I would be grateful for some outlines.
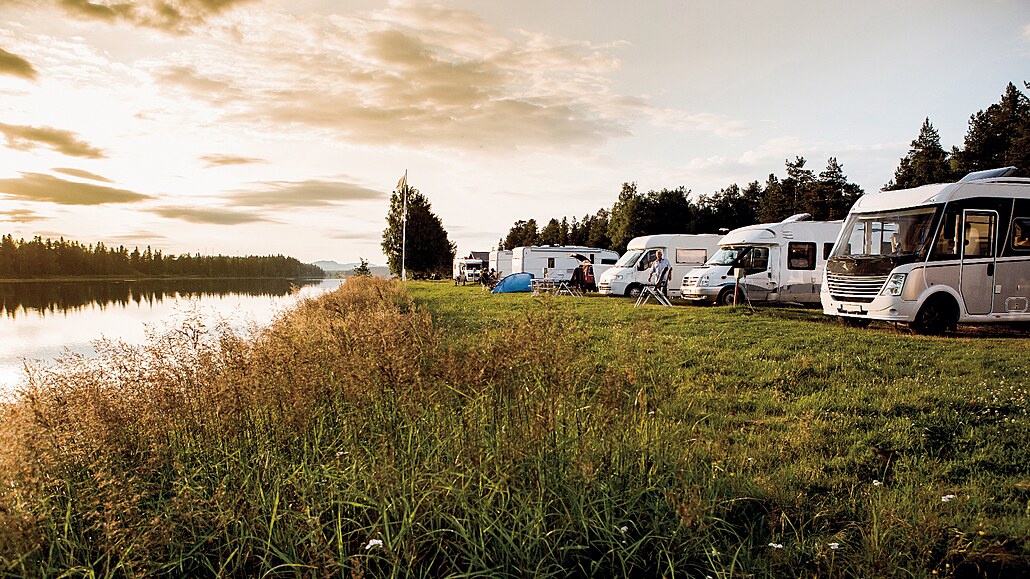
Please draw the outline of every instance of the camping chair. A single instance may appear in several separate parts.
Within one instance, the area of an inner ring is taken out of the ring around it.
[[[658,303],[666,307],[670,307],[671,303],[665,295],[664,292],[659,290],[660,287],[667,283],[666,278],[669,274],[669,268],[665,267],[659,273],[657,277],[656,283],[644,285],[634,307],[639,307],[647,303],[648,300],[653,297]]]

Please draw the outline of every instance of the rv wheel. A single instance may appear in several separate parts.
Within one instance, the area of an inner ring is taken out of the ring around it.
[[[626,295],[628,297],[635,298],[639,297],[642,291],[642,287],[637,284],[632,284],[627,288]]]
[[[730,306],[734,305],[734,287],[727,287],[721,291],[715,303],[720,306]],[[737,303],[743,303],[743,298],[742,294],[738,293]]]
[[[928,299],[921,308],[910,326],[916,333],[927,335],[940,335],[955,327],[957,320],[957,306],[950,297],[943,295],[937,295]]]

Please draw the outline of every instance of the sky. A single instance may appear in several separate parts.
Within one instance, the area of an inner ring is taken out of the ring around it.
[[[970,115],[998,102],[1008,83],[1030,82],[1030,3],[1025,0],[847,0],[589,0],[438,0],[0,0],[0,233],[163,250],[166,254],[289,255],[301,260],[386,263],[380,247],[390,196],[401,176],[427,196],[460,254],[493,249],[518,219],[580,218],[613,205],[624,182],[637,182],[639,191],[684,187],[698,195],[784,173],[784,161],[801,155],[817,173],[835,156],[851,180],[871,192],[884,186],[928,117],[947,148],[962,144]]]

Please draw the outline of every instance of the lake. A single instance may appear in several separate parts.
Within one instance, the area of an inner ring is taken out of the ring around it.
[[[137,344],[144,342],[146,327],[164,324],[195,309],[204,317],[225,318],[235,326],[242,327],[249,323],[266,324],[278,313],[296,303],[297,296],[314,296],[339,287],[343,279],[312,280],[188,279],[184,280],[140,280],[0,282],[0,395],[5,395],[25,380],[24,360],[52,360],[66,351],[88,355],[93,352],[92,341],[103,338]]]

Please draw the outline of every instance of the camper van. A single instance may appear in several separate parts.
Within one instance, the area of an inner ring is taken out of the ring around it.
[[[810,214],[798,214],[779,222],[742,227],[732,231],[720,240],[718,252],[702,267],[692,270],[684,276],[681,289],[682,297],[688,300],[726,305],[747,302],[783,302],[819,305],[820,299],[819,288],[827,258],[840,231],[842,221],[823,222],[809,221]]]
[[[512,249],[512,272],[517,273],[525,272],[530,273],[536,278],[571,281],[574,272],[585,260],[593,264],[593,273],[595,277],[614,265],[618,261],[619,253],[610,250],[577,246],[525,246]]]
[[[459,283],[463,284],[471,282],[478,282],[482,273],[483,261],[479,259],[463,258],[457,258],[453,260],[452,273],[452,277],[457,285]]]
[[[906,190],[886,191],[862,196],[851,209],[826,268],[821,297],[824,314],[838,316],[846,325],[865,326],[872,320],[907,323],[918,333],[939,334],[954,329],[958,323],[1030,322],[1030,179],[1012,177],[1015,167],[971,173],[956,183],[929,185]]]
[[[513,252],[510,250],[492,250],[489,255],[489,269],[494,271],[498,275],[498,279],[513,272],[512,267]]]
[[[599,276],[598,292],[607,295],[638,297],[643,286],[656,280],[649,280],[649,268],[656,257],[656,253],[660,250],[672,266],[672,275],[668,287],[668,295],[679,298],[681,282],[685,274],[690,270],[703,265],[717,251],[719,242],[722,236],[717,234],[667,234],[636,237],[629,242],[627,252],[609,269]]]

